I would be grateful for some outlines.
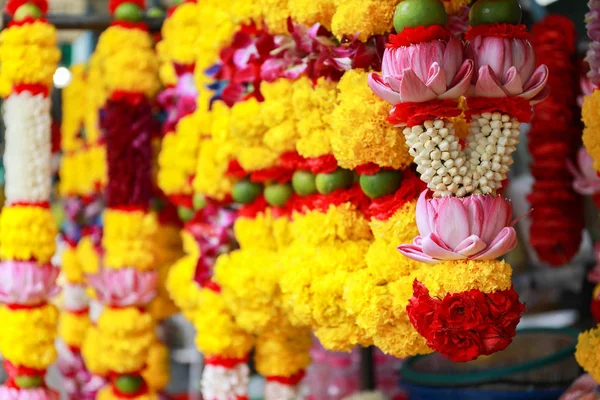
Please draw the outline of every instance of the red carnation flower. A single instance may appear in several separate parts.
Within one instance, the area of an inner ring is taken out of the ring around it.
[[[448,294],[442,301],[438,313],[438,317],[443,326],[447,328],[460,329],[474,329],[482,323],[488,311],[486,299],[482,292],[474,290],[465,293],[455,294]]]
[[[469,330],[447,329],[443,329],[434,333],[432,347],[441,354],[456,362],[465,362],[473,360],[482,354],[483,346],[482,340],[476,332]]]
[[[484,327],[480,329],[480,336],[482,343],[483,354],[489,355],[494,353],[505,349],[511,342],[514,335],[514,330],[512,335],[511,335],[498,326],[492,325],[491,324]]]
[[[415,280],[413,284],[413,297],[409,300],[409,304],[407,307],[407,311],[411,322],[419,334],[423,336],[429,340],[430,335],[438,325],[433,323],[437,321],[436,314],[436,309],[440,301],[429,296],[429,291],[422,283]]]

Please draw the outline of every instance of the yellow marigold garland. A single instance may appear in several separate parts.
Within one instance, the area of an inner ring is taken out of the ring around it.
[[[595,90],[592,94],[585,97],[582,109],[582,114],[585,125],[583,136],[583,142],[588,152],[594,160],[594,168],[598,171],[600,171],[600,90]]]
[[[596,327],[584,332],[579,335],[575,355],[576,360],[581,367],[593,377],[596,381],[600,380],[600,357],[597,350],[600,348],[600,327]]]
[[[81,313],[74,313],[65,311],[60,314],[58,329],[58,335],[68,346],[76,348],[81,348],[88,329],[90,326],[90,320],[87,312]]]
[[[259,373],[264,376],[289,377],[299,372],[304,370],[309,366],[311,361],[309,351],[312,345],[312,339],[310,335],[310,328],[294,328],[282,326],[283,329],[278,329],[264,333],[257,338],[255,357],[256,367]]]

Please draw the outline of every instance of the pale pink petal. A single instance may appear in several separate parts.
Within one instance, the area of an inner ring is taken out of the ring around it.
[[[481,97],[507,97],[508,93],[504,89],[491,68],[488,66],[482,66],[479,70],[479,75],[475,85],[475,92],[476,96]]]
[[[504,255],[515,248],[517,245],[517,237],[515,229],[511,227],[504,227],[488,247],[483,252],[469,258],[474,259],[490,260],[495,259]]]
[[[5,400],[59,400],[60,398],[59,393],[51,389],[42,387],[29,389],[18,389],[2,385],[0,388],[0,399]]]
[[[463,62],[463,50],[462,43],[457,38],[453,36],[448,42],[444,51],[442,63],[442,69],[444,70],[446,79],[446,87],[452,87],[451,83],[454,79],[455,75],[457,75],[462,62]]]
[[[404,70],[400,91],[401,102],[423,102],[433,100],[436,98],[436,94],[423,83],[412,70]]]
[[[395,92],[385,85],[384,81],[380,75],[375,73],[371,73],[368,78],[368,82],[369,86],[374,93],[382,99],[394,105],[398,104],[402,102],[402,100],[399,93]]]
[[[422,244],[422,249],[423,253],[433,258],[440,260],[455,260],[467,258],[449,249],[447,245],[441,239],[435,232],[425,237],[423,237]]]
[[[464,204],[468,214],[469,226],[469,231],[471,235],[481,236],[483,230],[483,226],[485,222],[485,216],[483,204],[480,200],[479,196],[469,196],[464,199]]]
[[[430,264],[434,264],[440,262],[440,260],[436,260],[429,256],[423,253],[420,247],[405,244],[398,246],[397,250],[401,253],[407,257],[416,261],[425,263]]]
[[[433,225],[430,225],[430,220],[431,222],[433,216],[429,212],[434,210],[429,210],[427,196],[428,191],[424,190],[420,195],[416,207],[416,219],[417,227],[422,237],[430,234],[433,227]]]
[[[446,83],[446,79],[445,74],[443,70],[437,62],[434,62],[431,66],[429,73],[429,78],[427,82],[426,81],[426,86],[432,90],[435,94],[439,96],[445,92],[447,88]]]
[[[465,239],[470,236],[469,231],[469,221],[468,214],[463,203],[460,199],[452,197],[445,197],[442,200],[436,220],[435,228],[435,232],[450,249],[454,249]]]
[[[592,196],[600,193],[600,181],[581,181],[575,180],[573,184],[574,189],[578,194],[588,196]]]
[[[454,251],[459,254],[466,257],[472,256],[484,250],[487,246],[479,237],[475,235],[471,235],[457,246]]]
[[[548,78],[549,71],[546,65],[540,65],[535,71],[529,80],[525,83],[524,92],[519,96],[528,100],[536,97],[546,86]]]
[[[423,82],[427,82],[431,65],[437,61],[438,65],[443,58],[443,52],[446,44],[441,41],[434,41],[432,42],[425,42],[409,47],[411,56],[413,56],[407,61],[411,64],[403,64],[404,70],[408,69],[412,70],[419,79]]]
[[[532,104],[532,106],[544,101],[550,95],[551,91],[551,90],[550,86],[546,86],[545,88],[534,97],[530,99],[529,100],[531,106]]]
[[[504,78],[504,89],[512,96],[517,96],[523,93],[523,84],[520,76],[515,66],[511,66],[507,71]]]
[[[400,91],[401,77],[396,77],[389,75],[387,76],[382,76],[385,84],[393,91],[399,93]]]
[[[481,72],[481,68],[488,66],[495,75],[501,78],[504,74],[505,69],[504,69],[506,53],[506,47],[509,43],[502,38],[486,37],[480,42],[480,44],[478,48],[473,49],[477,60],[477,67],[479,67]]]
[[[458,73],[454,79],[449,85],[447,91],[438,98],[443,99],[456,99],[465,94],[469,89],[471,81],[473,76],[474,70],[474,64],[473,60],[465,60],[460,69]]]
[[[535,69],[535,56],[533,48],[529,41],[521,39],[512,39],[511,44],[511,50],[512,65],[514,65],[519,73],[522,82],[526,82],[529,80]]]
[[[484,205],[485,221],[482,232],[480,236],[485,243],[490,244],[502,229],[510,224],[512,217],[512,211],[510,203],[506,199],[501,196],[484,196]]]

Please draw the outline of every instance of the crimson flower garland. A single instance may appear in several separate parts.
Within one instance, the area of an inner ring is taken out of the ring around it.
[[[531,130],[529,134],[529,149],[532,156],[531,172],[535,180],[532,192],[528,197],[532,208],[530,238],[531,244],[541,260],[555,266],[562,265],[570,261],[579,249],[584,226],[582,200],[579,194],[573,189],[573,177],[565,166],[575,158],[580,142],[581,127],[578,121],[580,117],[577,105],[578,68],[574,61],[576,37],[574,24],[565,17],[555,15],[548,17],[533,28],[533,45],[538,61],[546,64],[551,72],[548,82],[552,92],[547,100],[535,106]]]

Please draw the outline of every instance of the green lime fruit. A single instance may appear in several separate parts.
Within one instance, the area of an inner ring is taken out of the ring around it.
[[[194,210],[198,210],[204,208],[206,205],[206,201],[204,195],[200,193],[195,193],[193,197],[193,206]]]
[[[346,188],[353,184],[353,175],[352,171],[347,170],[339,168],[332,173],[324,174],[318,174],[316,177],[316,187],[319,193],[326,195],[331,193],[336,190]]]
[[[31,3],[27,3],[18,7],[16,11],[13,16],[14,21],[20,21],[24,20],[29,17],[34,19],[38,19],[42,17],[42,13],[40,9],[35,5]]]
[[[253,182],[249,180],[243,180],[237,182],[233,187],[232,192],[232,196],[234,201],[241,204],[249,204],[255,201],[256,199],[261,193],[263,189],[262,184]]]
[[[150,18],[160,18],[165,16],[165,14],[164,10],[159,7],[151,7],[147,12],[147,16]]]
[[[393,21],[396,32],[400,33],[407,27],[412,27],[438,25],[445,26],[447,21],[447,14],[443,4],[440,0],[404,0],[400,2],[396,8]]]
[[[521,23],[522,13],[521,7],[516,0],[478,0],[471,8],[469,16],[470,22],[472,26],[497,23],[517,24]]]
[[[382,170],[373,175],[362,175],[360,178],[360,185],[364,193],[369,197],[373,199],[385,196],[396,192],[400,188],[403,176],[401,171]]]
[[[143,384],[143,379],[141,376],[133,375],[121,375],[115,379],[114,384],[117,389],[122,393],[127,394],[133,394],[140,390]]]
[[[116,8],[114,15],[116,19],[121,20],[133,22],[137,22],[141,20],[143,16],[141,8],[135,4],[131,3],[123,3]]]
[[[15,384],[20,388],[26,389],[30,388],[34,388],[43,386],[44,382],[44,377],[37,375],[28,376],[30,375],[20,375],[14,378]]]
[[[299,170],[294,173],[292,180],[292,185],[294,190],[298,195],[303,196],[307,196],[313,194],[317,192],[316,181],[316,176],[312,172]]]
[[[192,219],[194,215],[195,214],[193,209],[186,207],[181,206],[177,208],[177,212],[180,219],[184,222],[186,222]]]
[[[287,184],[273,184],[266,187],[264,192],[266,200],[269,205],[274,206],[280,207],[284,206],[292,195],[293,191],[291,185]]]

